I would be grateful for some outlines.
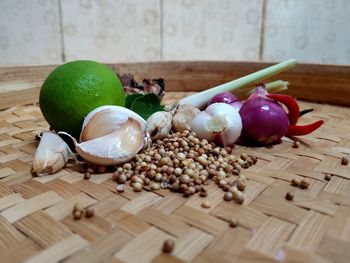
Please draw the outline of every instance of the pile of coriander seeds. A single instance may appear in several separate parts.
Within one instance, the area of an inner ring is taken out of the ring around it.
[[[206,139],[199,140],[194,132],[185,131],[181,133],[177,132],[169,135],[164,139],[154,141],[151,146],[139,154],[129,162],[116,167],[113,177],[117,184],[117,192],[123,192],[125,189],[125,184],[129,184],[135,192],[140,192],[144,189],[149,190],[168,189],[173,192],[181,193],[185,197],[189,197],[197,192],[202,197],[208,196],[206,187],[211,179],[224,191],[223,199],[227,201],[233,200],[240,205],[244,202],[244,197],[243,193],[246,185],[247,180],[244,176],[240,176],[240,171],[249,167],[257,162],[257,158],[243,154],[239,156],[234,155],[231,148],[226,148],[218,147],[213,143],[209,143]]]

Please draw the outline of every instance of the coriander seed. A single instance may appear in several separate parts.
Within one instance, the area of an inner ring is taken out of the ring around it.
[[[116,191],[119,193],[121,193],[125,191],[125,187],[124,184],[118,184],[116,187]]]
[[[133,190],[136,192],[141,192],[142,190],[142,184],[138,182],[135,182],[133,185]]]
[[[88,207],[85,211],[86,218],[87,216],[88,218],[94,216],[95,212],[95,211],[93,207]]]
[[[87,180],[91,179],[91,174],[87,172],[85,172],[84,177],[85,180]]]
[[[346,157],[342,157],[341,161],[341,165],[348,165],[349,161]]]
[[[73,210],[75,211],[79,211],[82,212],[84,208],[84,207],[81,203],[77,202],[74,206]]]
[[[293,178],[291,181],[291,185],[296,187],[299,186],[299,181],[298,180]]]
[[[332,177],[330,174],[325,174],[324,178],[326,181],[330,181]]]
[[[294,141],[292,147],[295,148],[299,148],[300,146],[300,142],[298,141]]]
[[[83,214],[82,211],[76,210],[74,210],[73,213],[73,218],[74,220],[78,220],[81,219]]]
[[[119,184],[125,184],[127,179],[125,175],[123,174],[119,174],[116,178],[116,182]]]
[[[202,207],[205,208],[210,208],[211,206],[211,202],[207,200],[204,200],[201,204]]]
[[[234,228],[238,226],[238,220],[234,218],[230,220],[229,225],[230,227]]]
[[[173,249],[174,251],[175,244],[174,240],[170,239],[168,239],[164,241],[162,248],[162,252],[165,253],[172,253]]]
[[[308,188],[310,184],[308,180],[304,178],[304,180],[303,178],[300,182],[300,186],[299,184],[300,188],[305,189],[307,189]]]
[[[287,192],[285,196],[286,199],[290,201],[294,199],[294,194],[291,192]]]
[[[233,198],[233,194],[230,192],[225,192],[223,199],[226,201],[231,201]]]

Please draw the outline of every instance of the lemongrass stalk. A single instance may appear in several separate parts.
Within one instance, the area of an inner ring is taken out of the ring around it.
[[[178,105],[188,104],[198,108],[204,107],[213,96],[219,93],[224,92],[233,92],[247,86],[252,86],[258,82],[276,75],[289,69],[293,67],[297,64],[297,60],[293,59],[290,59],[272,66],[229,82],[207,90],[194,94],[182,99],[178,103]]]

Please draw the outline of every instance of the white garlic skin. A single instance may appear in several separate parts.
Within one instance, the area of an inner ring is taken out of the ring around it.
[[[183,104],[185,105],[179,105],[174,115],[172,122],[172,126],[174,130],[178,132],[182,132],[186,130],[190,130],[191,128],[192,121],[195,116],[201,112],[198,108],[192,107],[194,106],[187,104]]]
[[[192,121],[191,130],[195,132],[199,138],[207,139],[209,141],[216,141],[221,143],[225,146],[233,145],[236,142],[240,135],[242,130],[242,123],[241,118],[239,114],[233,107],[228,104],[224,103],[214,103],[207,107],[205,111],[200,112]]]
[[[141,116],[134,112],[126,108],[119,106],[109,105],[101,106],[88,113],[83,122],[82,129],[80,136],[79,141],[82,142],[93,139],[112,133],[122,125],[130,118],[134,119],[140,123],[142,129],[146,131],[147,129],[147,125],[145,121]]]
[[[170,132],[172,125],[173,114],[170,112],[163,111],[159,111],[152,114],[147,120],[147,124],[149,132],[150,135],[153,140],[165,138]]]
[[[82,131],[80,135],[80,143],[78,143],[76,139],[70,136],[73,140],[78,154],[87,161],[99,165],[114,165],[123,163],[128,161],[135,157],[138,152],[149,145],[150,140],[146,122],[143,118],[134,112],[124,107],[109,105],[111,106],[102,106],[97,108],[88,114],[84,121]]]
[[[48,175],[49,174],[53,174],[61,170],[65,166],[68,161],[69,155],[69,148],[67,144],[63,140],[63,139],[56,134],[51,132],[43,132],[41,136],[40,142],[35,154],[33,161],[32,171],[38,176]]]

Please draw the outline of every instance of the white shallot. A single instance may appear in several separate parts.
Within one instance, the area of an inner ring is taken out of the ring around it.
[[[232,145],[236,142],[240,135],[242,130],[242,122],[239,114],[233,107],[228,104],[224,103],[214,103],[209,106],[203,111],[196,115],[192,121],[191,130],[195,132],[199,138],[208,140],[218,142],[226,146]]]

